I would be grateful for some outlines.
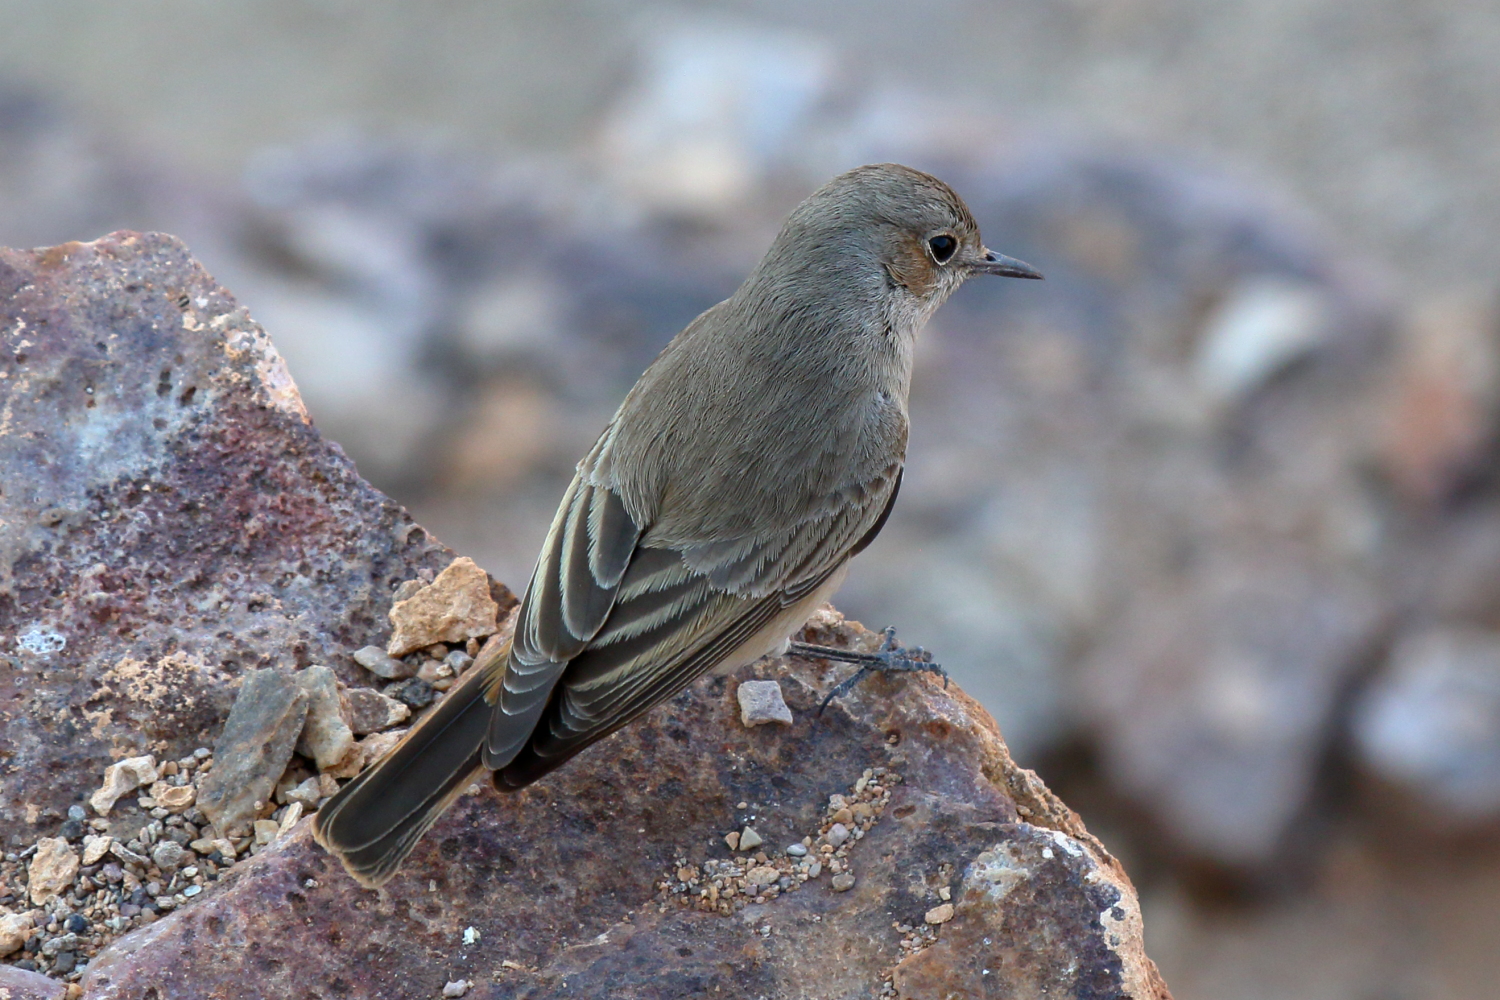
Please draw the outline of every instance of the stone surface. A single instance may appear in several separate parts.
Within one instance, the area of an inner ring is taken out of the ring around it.
[[[40,974],[9,966],[0,965],[0,998],[7,1000],[63,1000],[67,992],[65,984]]]
[[[28,893],[33,904],[42,905],[50,897],[58,895],[70,888],[80,866],[79,857],[68,842],[60,838],[42,838],[37,843],[37,849],[28,866]]]
[[[349,682],[359,675],[348,651],[387,639],[390,590],[423,569],[436,573],[453,558],[394,503],[361,480],[347,457],[312,428],[279,355],[249,315],[169,236],[122,233],[87,244],[72,243],[46,251],[0,250],[0,351],[8,377],[0,381],[0,521],[8,534],[0,553],[0,615],[7,636],[31,637],[0,656],[0,749],[10,771],[0,792],[0,836],[34,836],[27,809],[59,818],[114,760],[153,751],[174,758],[213,741],[234,699],[234,681],[250,668],[328,663]]]
[[[108,815],[115,803],[122,796],[145,784],[149,784],[157,779],[156,760],[154,756],[144,755],[123,760],[109,766],[105,771],[103,785],[90,796],[90,804],[100,816]]]
[[[373,688],[347,688],[344,693],[350,716],[349,725],[354,734],[362,736],[387,729],[404,721],[410,716],[410,708],[401,702],[389,697]]]
[[[346,756],[354,742],[354,734],[346,720],[336,676],[327,666],[312,665],[297,673],[296,681],[307,695],[306,718],[296,744],[296,752],[314,761],[320,771],[335,765]]]
[[[374,646],[367,646],[356,651],[353,655],[354,660],[361,666],[380,677],[387,679],[403,679],[413,676],[416,668],[388,654],[384,649]]]
[[[793,717],[783,698],[779,684],[775,681],[745,681],[738,686],[736,693],[740,709],[740,717],[743,725],[750,727],[774,722],[789,725],[793,723]]]
[[[893,974],[914,997],[1052,995],[1165,998],[1168,993],[1142,950],[1138,904],[1125,874],[1071,812],[1010,758],[988,715],[958,689],[928,678],[872,679],[819,717],[812,710],[839,675],[819,662],[762,661],[733,676],[706,679],[554,775],[515,795],[466,794],[425,838],[400,874],[379,891],[363,890],[312,842],[305,819],[291,834],[233,870],[199,899],[116,943],[91,963],[84,978],[85,996],[134,997],[154,988],[157,998],[312,993],[352,998],[386,996],[395,976],[413,996],[438,995],[448,981],[471,980],[479,996],[662,998],[705,995],[827,998],[875,995]],[[719,837],[745,804],[771,843],[797,842],[826,824],[830,788],[863,788],[871,767],[887,768],[890,797],[833,877],[826,872],[762,902],[710,913],[659,887],[710,862],[743,857],[756,886],[772,881],[760,862],[730,852]],[[780,678],[802,724],[746,729],[738,722],[737,682]],[[921,926],[951,885],[957,892],[953,911],[925,952],[905,950],[893,922]],[[810,641],[855,647],[875,638],[825,612],[804,636]],[[236,948],[201,949],[207,935],[238,942]]]
[[[228,833],[255,820],[259,805],[272,801],[273,792],[291,757],[307,713],[308,696],[293,676],[276,669],[252,670],[245,678],[214,750],[215,765],[200,789],[198,807],[221,833]]]
[[[392,657],[402,657],[419,649],[439,643],[462,643],[470,639],[482,639],[494,633],[501,608],[491,596],[489,576],[467,556],[456,559],[428,585],[409,598],[398,602],[392,607],[389,615],[394,628],[386,650]]]

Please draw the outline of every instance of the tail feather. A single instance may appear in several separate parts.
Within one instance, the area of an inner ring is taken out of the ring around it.
[[[361,883],[374,888],[391,876],[426,831],[483,770],[481,755],[492,707],[485,697],[509,653],[509,642],[489,656],[481,653],[481,661],[388,755],[347,784],[315,815],[313,836]]]

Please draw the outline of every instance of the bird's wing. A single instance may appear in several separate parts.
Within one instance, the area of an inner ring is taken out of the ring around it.
[[[788,608],[816,590],[883,525],[899,483],[899,466],[883,478],[776,532],[677,548],[639,545],[642,529],[631,521],[613,491],[576,480],[560,510],[521,609],[515,643],[485,750],[486,766],[507,769],[505,779],[523,785],[636,717],[713,667]]]

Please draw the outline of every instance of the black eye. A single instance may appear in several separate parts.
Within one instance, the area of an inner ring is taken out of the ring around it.
[[[946,234],[941,234],[930,238],[929,245],[934,259],[940,264],[945,263],[952,257],[956,250],[958,245],[955,238]]]

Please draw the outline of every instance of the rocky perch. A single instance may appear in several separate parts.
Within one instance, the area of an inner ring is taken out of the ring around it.
[[[312,429],[288,372],[265,334],[172,237],[121,233],[95,242],[0,255],[0,745],[0,837],[0,989],[15,997],[167,998],[299,996],[358,997],[1168,998],[1169,993],[1143,949],[1140,907],[1125,871],[1035,775],[1014,765],[989,714],[959,690],[924,676],[871,680],[821,714],[815,706],[845,671],[820,661],[766,661],[698,684],[556,774],[510,797],[476,787],[431,831],[398,876],[380,890],[363,890],[311,841],[305,815],[449,686],[515,598],[426,534]],[[880,638],[826,609],[807,628],[808,641],[868,649]],[[741,718],[744,681],[778,681],[786,705],[753,727]],[[277,734],[242,753],[260,718]]]

